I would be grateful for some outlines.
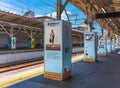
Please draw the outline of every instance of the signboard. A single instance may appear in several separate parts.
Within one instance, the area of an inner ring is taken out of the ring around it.
[[[58,80],[62,80],[70,76],[71,76],[71,62],[72,50],[71,29],[71,24],[69,22],[61,21],[49,21],[44,23],[44,31],[45,35],[44,37],[45,41],[44,46],[45,56],[44,61],[45,59],[44,77],[47,78]]]
[[[106,43],[107,39],[105,35],[102,35],[98,37],[98,55],[101,56],[106,56],[107,52],[107,41]]]
[[[97,58],[97,38],[96,33],[92,32],[88,32],[84,33],[84,61],[91,62],[95,62],[95,61]]]

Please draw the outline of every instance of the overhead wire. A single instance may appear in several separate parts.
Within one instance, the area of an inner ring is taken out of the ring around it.
[[[37,0],[43,3],[43,4],[48,5],[49,7],[52,7],[52,9],[54,9],[55,11],[56,7],[53,6],[42,0],[43,1]],[[42,10],[43,11],[43,9],[42,8],[35,7],[35,5],[30,5],[30,6],[32,6],[33,8],[36,8],[37,10]],[[15,0],[25,5],[29,5],[26,3],[20,0]],[[47,11],[48,9],[46,9]],[[44,9],[45,9],[45,8]],[[44,11],[45,11],[45,10]],[[41,13],[40,14],[41,14]]]
[[[13,10],[13,9],[22,13],[23,13],[23,10],[24,8],[24,10],[28,10],[28,9],[17,5],[13,5],[16,6],[14,7],[21,8],[22,10],[17,10],[19,9],[12,8],[8,6],[0,5],[3,7],[8,8]],[[53,6],[47,3],[48,2],[41,1],[43,3],[55,9],[57,8]],[[20,0],[16,0],[16,1],[21,3],[25,5],[29,8],[27,5],[28,5],[28,4]],[[42,9],[41,10],[43,9],[36,7],[33,5],[32,4],[32,8],[34,8],[38,10]],[[1,0],[1,2],[8,3],[10,2],[3,1]],[[35,12],[35,13],[40,14],[42,13]],[[54,3],[55,3],[55,2],[54,1]],[[39,0],[39,1],[40,1],[40,0]]]
[[[21,3],[25,5],[28,5],[28,4],[20,0],[16,0],[16,1]],[[35,7],[35,5],[31,5],[32,7],[37,9],[40,10],[42,8]],[[28,6],[26,7],[30,8]]]
[[[56,2],[51,0],[48,0],[54,3],[55,5],[56,3]]]
[[[51,4],[43,0],[37,0],[40,2],[54,9],[56,9],[56,3],[55,1],[50,0],[52,3]],[[12,8],[7,6],[1,5],[2,6],[13,10],[13,9],[22,13],[23,13],[23,10],[19,10],[15,8]],[[16,1],[21,3],[25,5],[26,5],[27,8],[28,6],[29,4],[26,3],[20,0],[16,0]],[[24,7],[17,5],[13,5],[16,7],[21,8],[25,10],[29,10],[28,9]],[[31,5],[29,6],[33,6],[31,7],[39,10],[42,8],[35,7],[35,5]],[[0,0],[3,2],[8,3],[8,2]],[[39,12],[34,12],[37,13]],[[54,3],[55,5],[53,5]]]
[[[41,2],[42,1],[42,3],[43,3],[55,9],[56,9],[56,7],[44,1],[45,0],[38,0]]]
[[[3,5],[0,5],[0,6],[13,10],[18,11],[22,13],[22,10],[20,10],[13,8]]]

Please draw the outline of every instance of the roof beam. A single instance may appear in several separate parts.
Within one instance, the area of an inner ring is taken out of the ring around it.
[[[113,12],[109,13],[102,13],[96,14],[96,19],[109,18],[111,18],[120,17],[120,12]]]
[[[111,7],[120,7],[120,3],[114,3],[109,6]]]

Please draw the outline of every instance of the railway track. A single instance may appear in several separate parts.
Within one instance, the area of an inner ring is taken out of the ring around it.
[[[3,73],[12,71],[24,68],[36,65],[44,63],[44,60],[37,60],[39,61],[34,61],[21,64],[17,65],[10,66],[6,67],[0,68],[0,73]],[[71,57],[74,57],[83,53],[75,53],[71,55],[73,56]]]
[[[44,60],[39,60],[41,61],[28,62],[23,64],[15,65],[7,67],[0,68],[0,73],[3,73],[16,70],[19,69],[25,68],[28,67],[35,65],[41,64],[44,63]]]

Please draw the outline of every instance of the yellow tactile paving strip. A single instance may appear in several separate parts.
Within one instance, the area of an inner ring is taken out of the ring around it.
[[[12,85],[23,81],[34,77],[44,73],[44,69],[41,69],[39,70],[25,74],[21,76],[16,77],[2,82],[0,82],[0,88],[5,88]],[[82,60],[83,60],[83,54],[81,55],[79,55],[72,58],[72,63]]]

